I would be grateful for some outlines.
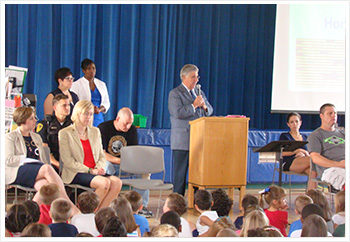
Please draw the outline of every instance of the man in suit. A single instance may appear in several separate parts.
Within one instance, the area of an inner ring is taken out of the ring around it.
[[[180,77],[183,83],[169,92],[168,107],[170,115],[171,125],[171,147],[173,156],[174,172],[174,192],[184,195],[185,193],[186,181],[186,177],[189,164],[189,144],[190,130],[189,121],[191,121],[204,116],[209,116],[213,113],[213,109],[206,97],[203,91],[198,92],[199,89],[195,88],[200,77],[198,75],[199,70],[198,67],[192,64],[187,64],[180,70]]]

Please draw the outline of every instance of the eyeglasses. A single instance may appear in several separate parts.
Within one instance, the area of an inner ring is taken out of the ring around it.
[[[75,77],[65,77],[64,79],[68,80],[69,81],[74,81]]]

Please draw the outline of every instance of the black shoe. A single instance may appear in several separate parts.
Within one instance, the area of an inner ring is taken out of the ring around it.
[[[149,218],[153,216],[153,215],[152,211],[150,211],[145,207],[143,207],[142,210],[141,209],[138,213],[138,215],[140,215],[144,217]]]

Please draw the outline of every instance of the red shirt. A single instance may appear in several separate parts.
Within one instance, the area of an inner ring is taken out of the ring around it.
[[[94,160],[94,159],[92,151],[89,140],[82,140],[81,138],[82,147],[83,145],[84,155],[84,165],[90,168],[95,168],[96,164]]]
[[[41,204],[40,207],[40,218],[38,222],[39,223],[45,224],[48,225],[52,223],[52,220],[50,216],[49,217],[49,213],[51,205]]]
[[[270,225],[275,227],[279,229],[283,236],[287,237],[286,231],[286,227],[288,224],[288,212],[286,211],[276,210],[278,211],[269,211],[266,209],[264,209],[266,215],[269,219],[270,223]]]

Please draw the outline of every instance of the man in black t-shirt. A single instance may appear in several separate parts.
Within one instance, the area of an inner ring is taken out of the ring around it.
[[[106,155],[107,164],[106,165],[106,174],[114,175],[119,177],[120,159],[120,151],[122,147],[127,146],[134,145],[138,145],[137,131],[136,127],[132,124],[134,119],[132,111],[128,108],[124,107],[119,110],[116,119],[108,121],[102,123],[97,127],[101,130],[102,143],[104,151]],[[151,216],[152,212],[148,211],[147,208],[149,197],[149,190],[145,190],[133,189],[142,195],[143,201],[143,210],[141,210],[141,215],[145,215],[147,217]],[[139,175],[134,175],[134,177],[139,178],[143,178]],[[128,174],[122,173],[123,176]],[[133,176],[133,174],[129,175]]]
[[[45,118],[39,122],[37,126],[36,131],[41,137],[43,142],[43,146],[49,146],[50,150],[50,159],[51,163],[55,170],[59,173],[59,152],[58,133],[60,130],[72,124],[69,114],[70,114],[70,104],[68,96],[63,94],[56,94],[52,101],[54,113],[51,115],[45,115]]]

